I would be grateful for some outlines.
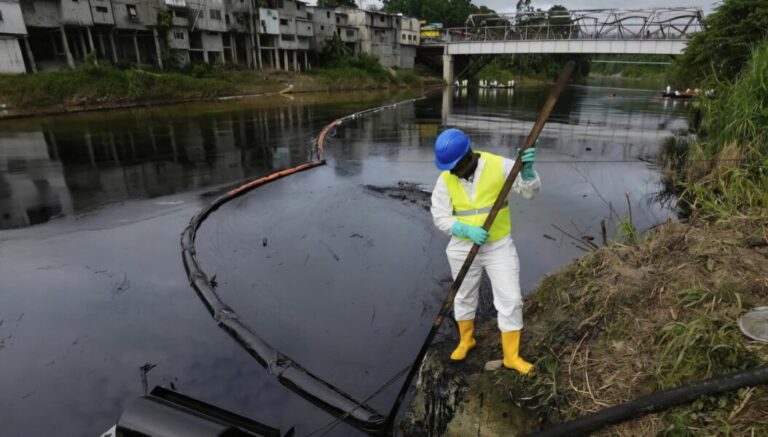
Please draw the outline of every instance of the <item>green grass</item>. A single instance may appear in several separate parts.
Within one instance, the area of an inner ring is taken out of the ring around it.
[[[411,86],[420,85],[422,80],[421,76],[414,71],[410,70],[398,69],[396,72],[396,77],[399,82],[405,85]]]
[[[316,69],[313,73],[330,85],[337,85],[344,84],[345,87],[354,88],[365,86],[378,87],[384,87],[398,84],[398,78],[392,74],[380,64],[377,58],[373,56],[365,54],[359,54],[340,57],[332,62],[327,63],[322,68]]]
[[[235,78],[201,77],[175,72],[154,73],[135,69],[122,70],[108,65],[88,65],[78,69],[43,73],[31,75],[0,75],[0,98],[6,99],[16,106],[30,107],[63,104],[91,104],[162,99],[203,98],[218,96],[235,92],[238,88]]]
[[[481,80],[498,81],[502,83],[506,83],[511,80],[520,79],[516,77],[510,69],[506,68],[500,62],[491,62],[480,70],[476,77]]]
[[[740,157],[753,160],[768,155],[768,42],[760,45],[753,52],[751,61],[734,83],[720,83],[715,90],[716,99],[703,98],[699,100],[703,122],[701,127],[707,138],[705,150],[709,156],[714,156],[729,144],[735,143],[739,146]]]
[[[59,105],[74,106],[96,106],[137,102],[203,99],[236,94],[249,94],[277,90],[285,87],[284,76],[294,78],[300,83],[309,84],[308,89],[339,89],[384,88],[392,86],[416,86],[421,84],[421,76],[410,70],[398,70],[395,75],[380,65],[376,58],[368,55],[357,55],[342,59],[334,65],[316,69],[310,74],[297,76],[287,73],[266,73],[228,66],[191,65],[174,71],[154,72],[135,69],[122,69],[106,64],[88,63],[77,69],[26,75],[0,75],[0,103],[8,103],[17,108],[29,108]]]
[[[690,210],[695,211],[703,218],[712,221],[719,220],[734,216],[768,217],[768,157],[761,162],[728,169],[721,174],[703,181],[691,182],[682,182],[684,189],[681,195]]]
[[[706,312],[691,320],[670,322],[661,328],[655,340],[658,351],[655,374],[660,390],[676,387],[683,381],[690,381],[712,376],[724,369],[736,369],[754,366],[756,362],[742,343],[742,335],[736,326],[734,320],[718,320]]]

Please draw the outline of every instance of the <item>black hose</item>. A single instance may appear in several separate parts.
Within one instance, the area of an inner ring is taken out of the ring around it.
[[[590,415],[543,430],[532,433],[528,437],[569,436],[585,435],[603,427],[655,412],[663,411],[675,406],[691,402],[704,395],[716,395],[726,392],[746,387],[768,384],[768,366],[762,366],[716,377],[673,389],[652,394],[629,402],[605,409]]]

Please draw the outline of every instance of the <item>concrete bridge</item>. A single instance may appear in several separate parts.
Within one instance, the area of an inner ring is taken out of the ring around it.
[[[491,14],[470,16],[464,27],[442,29],[436,38],[422,38],[422,46],[442,47],[444,78],[448,84],[454,82],[454,57],[499,54],[544,54],[567,53],[590,54],[659,54],[676,55],[681,53],[693,33],[702,28],[703,11],[696,8],[655,8],[651,9],[623,10],[619,9],[579,10],[549,13],[545,11],[529,12],[518,14]]]

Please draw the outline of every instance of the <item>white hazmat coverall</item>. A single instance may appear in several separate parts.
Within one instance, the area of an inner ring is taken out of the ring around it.
[[[485,269],[491,281],[495,307],[498,313],[497,319],[500,331],[505,332],[521,330],[523,326],[522,311],[522,300],[519,275],[519,262],[516,249],[511,234],[498,240],[486,243],[481,246],[455,298],[454,311],[456,320],[474,320],[479,298],[479,291],[482,269]],[[451,229],[456,220],[453,215],[453,210],[447,184],[439,176],[431,197],[431,211],[434,223],[441,231],[451,235]],[[473,244],[472,240],[465,240],[452,236],[446,251],[453,277],[456,278]],[[512,187],[512,191],[527,199],[531,198],[539,191],[541,183],[537,172],[533,180],[525,182],[519,174]],[[476,170],[470,180],[459,179],[460,184],[470,199],[474,200],[476,193],[476,184],[479,180],[485,165],[485,159],[481,157],[478,162]],[[513,168],[514,160],[503,158],[503,170],[505,180]]]

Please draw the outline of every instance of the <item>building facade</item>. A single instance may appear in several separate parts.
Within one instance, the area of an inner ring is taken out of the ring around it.
[[[356,54],[360,53],[360,33],[359,28],[350,24],[348,14],[341,9],[337,10],[330,8],[310,7],[308,15],[314,24],[314,35],[312,43],[312,48],[316,53],[321,54],[327,45],[336,38],[340,40],[351,54]]]
[[[21,6],[19,0],[0,0],[0,72],[15,73],[21,73],[26,72],[25,61],[22,49],[22,41],[26,45],[30,41],[26,38],[27,30],[22,15]]]
[[[43,70],[73,68],[89,59],[109,61],[115,64],[160,69],[198,63],[213,64],[237,64],[256,69],[268,68],[290,71],[306,71],[330,40],[337,38],[353,53],[368,53],[377,57],[385,67],[412,68],[419,36],[419,20],[390,14],[346,8],[333,9],[312,7],[300,0],[0,0],[0,73],[33,73]]]
[[[349,8],[339,9],[348,16],[349,24],[358,28],[360,49],[362,53],[366,53],[377,57],[383,66],[391,68],[413,68],[416,51],[419,42],[420,23],[418,19],[380,12]]]

